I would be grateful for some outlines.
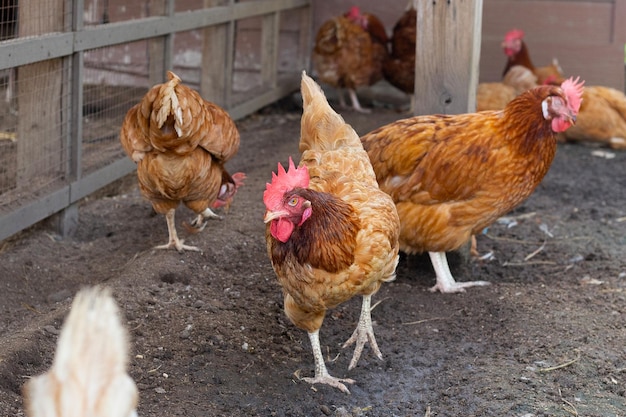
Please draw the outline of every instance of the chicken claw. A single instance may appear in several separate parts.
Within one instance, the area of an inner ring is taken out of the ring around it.
[[[169,240],[167,244],[163,245],[156,246],[155,249],[168,249],[175,248],[179,253],[183,253],[185,249],[186,250],[200,252],[199,248],[195,246],[183,245],[184,241],[178,238],[175,226],[175,209],[171,209],[165,214],[169,235]]]
[[[366,342],[369,340],[372,349],[374,353],[379,359],[383,359],[382,355],[376,341],[373,330],[371,318],[371,295],[365,295],[363,298],[361,313],[357,327],[349,339],[344,343],[342,347],[345,348],[356,342],[354,353],[348,368],[350,370],[356,366]]]
[[[179,253],[183,253],[185,249],[186,250],[191,251],[200,252],[200,249],[198,247],[194,246],[185,245],[183,244],[184,240],[178,239],[174,240],[170,240],[167,244],[156,246],[155,245],[155,249],[170,249],[175,248]]]
[[[346,394],[350,394],[350,392],[344,383],[352,384],[356,381],[348,378],[343,379],[334,377],[328,374],[327,375],[317,376],[312,378],[310,377],[304,377],[300,379],[311,384],[319,383],[328,385],[337,388]]]
[[[451,293],[464,292],[466,288],[474,286],[485,286],[491,284],[487,281],[456,282],[449,269],[445,252],[428,252],[437,276],[437,281],[436,285],[430,288],[431,292],[439,291],[443,293]]]
[[[207,224],[207,222],[203,220],[206,218],[215,218],[221,220],[223,217],[216,214],[209,208],[207,208],[189,223],[183,222],[183,225],[189,233],[198,233],[204,230]]]
[[[344,383],[352,384],[356,381],[348,378],[343,379],[334,377],[329,374],[325,365],[319,339],[319,330],[308,333],[313,353],[315,364],[315,378],[306,377],[300,378],[303,380],[311,384],[319,383],[329,385],[338,389],[347,394],[350,394],[350,392]]]

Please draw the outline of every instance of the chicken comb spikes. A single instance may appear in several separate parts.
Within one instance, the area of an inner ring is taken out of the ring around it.
[[[158,111],[157,116],[157,126],[161,128],[171,113],[175,117],[174,127],[177,133],[178,137],[182,137],[182,111],[174,88],[179,84],[181,80],[177,75],[168,70],[167,74],[169,81],[161,87],[164,98]]]
[[[277,173],[272,172],[272,179],[271,183],[266,183],[266,189],[264,192],[263,199],[265,204],[268,209],[273,209],[280,206],[282,203],[282,199],[285,192],[297,187],[306,188],[309,186],[309,176],[308,169],[305,165],[297,169],[291,157],[289,157],[289,167],[287,172],[282,165],[278,163]]]
[[[506,33],[505,37],[505,41],[511,41],[515,39],[522,39],[524,36],[524,31],[519,29],[513,29]]]
[[[352,6],[346,16],[347,17],[354,19],[359,18],[361,15],[360,8],[357,6]]]
[[[579,81],[581,77],[578,77],[574,80],[572,76],[561,84],[561,88],[562,88],[567,98],[568,102],[568,107],[577,115],[581,105],[584,88],[584,80]]]

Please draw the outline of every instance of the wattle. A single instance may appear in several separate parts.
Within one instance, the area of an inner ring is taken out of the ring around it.
[[[294,224],[290,221],[283,218],[276,219],[278,220],[273,220],[270,226],[270,232],[273,237],[280,241],[284,243],[288,241],[294,229]]]
[[[552,130],[555,132],[563,132],[569,128],[570,126],[571,128],[571,123],[565,120],[563,120],[559,118],[556,118],[552,120]]]

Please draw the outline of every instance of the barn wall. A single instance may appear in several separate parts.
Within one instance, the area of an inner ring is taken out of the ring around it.
[[[500,46],[505,33],[513,27],[525,30],[526,39],[534,64],[540,66],[550,63],[553,57],[557,57],[566,75],[579,75],[590,84],[606,85],[624,91],[624,45],[626,41],[626,0],[484,0],[483,11],[480,71],[480,81],[495,81],[500,79],[506,60]],[[331,2],[326,0],[314,0],[313,35],[326,19],[346,11],[353,5],[358,5],[364,10],[375,14],[382,20],[390,33],[395,22],[407,5],[406,1],[399,0],[387,2],[372,0],[355,1],[339,0]]]

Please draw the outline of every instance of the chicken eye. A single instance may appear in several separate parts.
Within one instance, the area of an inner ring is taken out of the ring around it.
[[[295,207],[298,203],[298,199],[297,197],[293,197],[288,201],[288,205],[292,207]]]

